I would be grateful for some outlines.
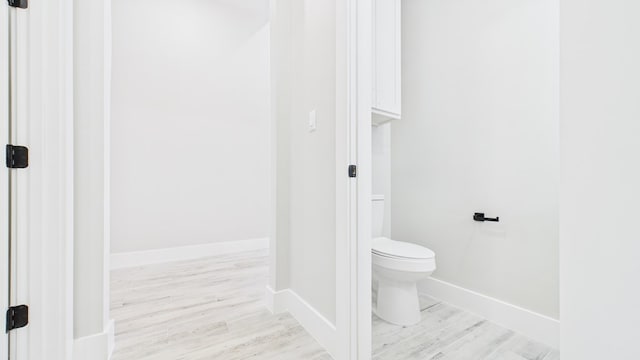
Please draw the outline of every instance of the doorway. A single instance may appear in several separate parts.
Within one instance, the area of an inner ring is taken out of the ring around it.
[[[374,42],[373,170],[374,243],[374,295],[373,353],[378,358],[406,358],[412,353],[427,359],[439,353],[445,358],[453,358],[465,352],[505,357],[529,349],[535,358],[556,358],[559,341],[559,277],[558,270],[559,228],[558,203],[559,171],[559,61],[558,10],[556,1],[517,1],[476,4],[468,1],[374,0]],[[399,295],[408,288],[413,296]],[[458,343],[451,347],[444,338]]]
[[[270,33],[268,0],[210,1],[188,0],[178,5],[173,1],[114,1],[111,14],[112,48],[110,148],[111,165],[110,202],[111,293],[110,317],[115,320],[115,359],[198,357],[220,358],[247,357],[255,353],[268,357],[281,353],[292,358],[312,358],[325,352],[289,314],[271,315],[265,306],[264,299],[270,265],[268,261],[269,247],[271,145],[270,140]]]

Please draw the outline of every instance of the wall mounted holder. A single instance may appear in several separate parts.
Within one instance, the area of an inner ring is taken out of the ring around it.
[[[473,217],[473,219],[474,221],[483,222],[487,221],[492,222],[499,222],[499,217],[493,218],[487,218],[484,213],[475,213]]]

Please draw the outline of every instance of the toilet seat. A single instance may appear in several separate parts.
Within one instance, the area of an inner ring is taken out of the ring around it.
[[[372,265],[395,271],[400,271],[410,273],[433,272],[436,268],[436,262],[435,258],[427,259],[416,259],[398,258],[383,256],[372,252]]]
[[[397,241],[382,237],[373,239],[372,244],[372,259],[373,265],[396,271],[402,271],[411,273],[428,272],[433,272],[436,268],[435,253],[427,248],[416,244]]]
[[[372,253],[382,257],[401,260],[430,260],[435,258],[435,253],[426,247],[411,243],[392,240],[384,237],[380,237],[372,239]]]

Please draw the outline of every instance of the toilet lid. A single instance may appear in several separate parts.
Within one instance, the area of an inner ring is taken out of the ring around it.
[[[435,253],[431,250],[425,247],[416,244],[392,240],[383,237],[373,239],[372,244],[372,252],[379,255],[393,257],[411,259],[430,259],[435,257]]]

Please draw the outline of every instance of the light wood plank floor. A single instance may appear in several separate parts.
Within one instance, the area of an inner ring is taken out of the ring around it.
[[[273,359],[292,360],[305,359],[320,360],[331,359],[315,340],[288,314],[273,315],[264,308],[264,299],[268,270],[266,251],[246,253],[113,271],[111,275],[111,311],[116,323],[116,348],[113,360],[208,360]]]
[[[111,275],[112,293],[112,316],[116,321],[116,349],[113,360],[238,360],[242,359],[315,360],[327,360],[332,359],[289,314],[272,315],[265,309],[263,300],[268,271],[266,250],[194,260],[113,271]],[[559,356],[557,352],[473,315],[425,297],[421,299],[424,319],[417,326],[404,328],[389,324],[373,316],[374,360],[424,359],[495,360],[558,360]]]
[[[465,360],[559,360],[559,353],[555,350],[494,324],[479,317],[454,307],[425,296],[421,297],[422,319],[419,324],[409,327],[402,327],[390,324],[373,315],[373,360],[379,360],[417,359]]]

